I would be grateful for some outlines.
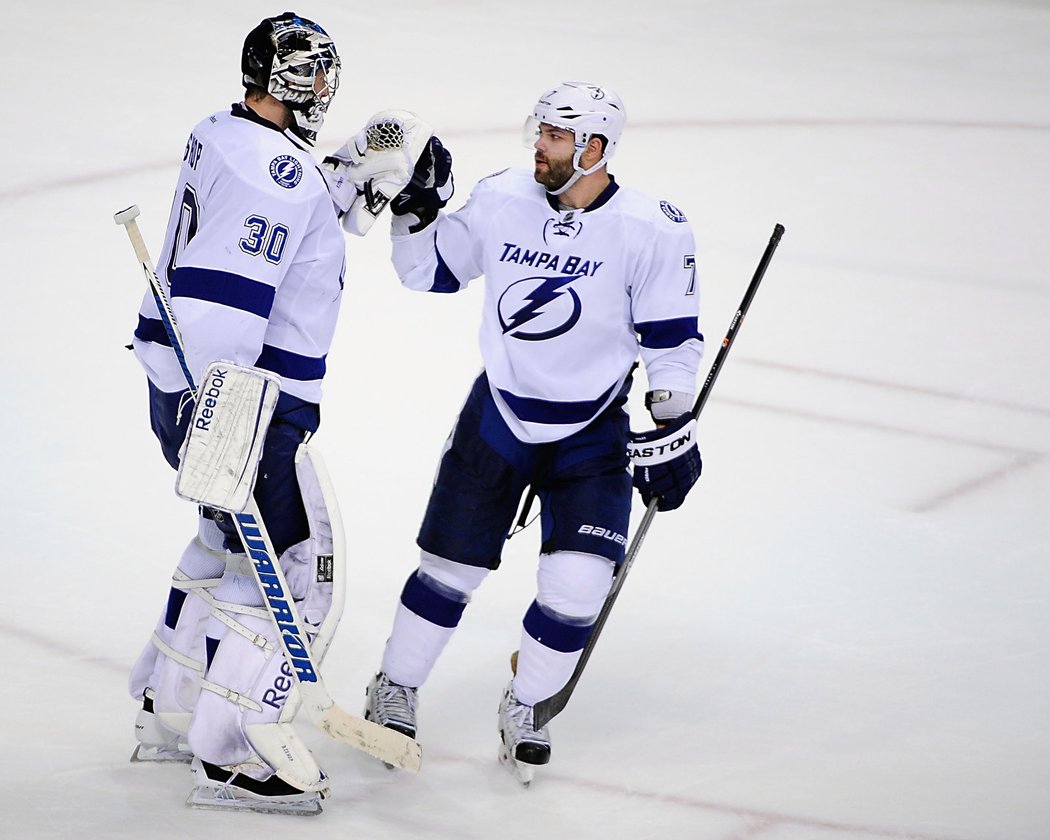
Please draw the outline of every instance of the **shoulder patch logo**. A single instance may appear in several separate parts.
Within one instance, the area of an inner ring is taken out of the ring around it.
[[[661,210],[674,222],[679,223],[683,223],[687,221],[687,218],[683,212],[673,205],[666,201],[661,200],[660,203]]]
[[[269,169],[272,179],[280,186],[286,189],[292,189],[300,183],[303,175],[303,168],[298,159],[290,155],[280,155],[271,161]]]

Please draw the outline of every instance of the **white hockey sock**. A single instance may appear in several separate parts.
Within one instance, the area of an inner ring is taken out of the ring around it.
[[[581,655],[595,618],[600,610],[611,584],[613,563],[603,557],[575,552],[555,552],[541,555],[537,576],[538,594],[524,619],[513,686],[515,695],[524,704],[533,705],[559,691],[569,679]]]
[[[425,682],[442,651],[454,632],[471,594],[487,576],[488,570],[451,561],[422,551],[420,567],[406,582],[396,612],[393,627],[384,652],[382,669],[393,682],[418,689]]]

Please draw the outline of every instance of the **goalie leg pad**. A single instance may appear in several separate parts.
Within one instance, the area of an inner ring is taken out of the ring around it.
[[[130,694],[143,704],[136,722],[136,734],[140,744],[132,760],[145,760],[155,753],[161,761],[168,748],[185,741],[190,716],[199,693],[199,678],[205,667],[204,639],[206,623],[211,610],[210,588],[219,583],[219,575],[225,566],[225,552],[221,549],[222,535],[212,521],[201,518],[198,535],[187,547],[174,574],[167,605],[161,615],[154,633],[133,667],[129,682]]]
[[[241,613],[234,619],[246,632],[225,632],[202,681],[202,690],[189,725],[189,743],[195,755],[205,762],[262,780],[274,776],[302,791],[324,791],[327,787],[326,778],[290,723],[280,721],[283,708],[295,684],[295,678],[278,646],[275,627],[270,619]]]

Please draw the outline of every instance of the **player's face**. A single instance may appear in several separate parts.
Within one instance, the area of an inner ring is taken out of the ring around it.
[[[550,191],[557,190],[567,182],[573,173],[573,158],[575,151],[575,138],[571,131],[542,123],[535,143],[534,168],[534,179]]]

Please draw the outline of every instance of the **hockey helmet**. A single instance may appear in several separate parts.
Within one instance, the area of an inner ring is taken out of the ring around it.
[[[607,163],[615,150],[626,122],[626,113],[621,98],[610,88],[586,82],[568,81],[559,84],[541,95],[525,124],[525,145],[532,147],[538,136],[541,123],[572,131],[575,139],[575,153],[573,159],[574,174],[566,184],[551,194],[558,195],[565,191],[582,176],[596,171]],[[596,136],[604,139],[603,152],[599,161],[587,169],[582,168],[580,161],[589,141]]]
[[[326,111],[338,87],[341,64],[334,42],[318,24],[293,12],[286,12],[281,15],[263,20],[246,37],[242,52],[243,83],[245,87],[257,87],[275,97],[292,111],[295,123],[294,132],[312,146],[323,123]],[[319,74],[323,79],[323,89],[318,91],[315,84]]]

